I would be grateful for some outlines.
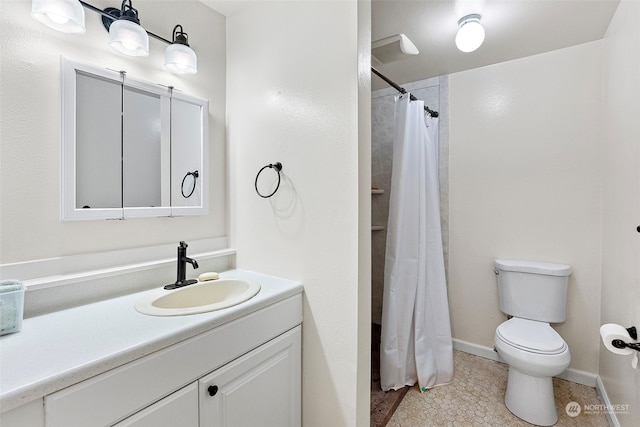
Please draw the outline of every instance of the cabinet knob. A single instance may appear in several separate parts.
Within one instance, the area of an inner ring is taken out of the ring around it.
[[[209,386],[207,390],[210,396],[214,396],[217,394],[218,390],[218,386],[214,385],[210,386]]]

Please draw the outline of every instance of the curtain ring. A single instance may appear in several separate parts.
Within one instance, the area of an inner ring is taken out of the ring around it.
[[[274,164],[269,164],[262,167],[259,171],[256,177],[255,182],[255,189],[258,195],[263,198],[270,198],[278,191],[281,180],[280,172],[283,166],[279,161]],[[277,173],[278,177],[278,181],[276,187],[273,192],[267,195],[262,195],[258,189],[258,181],[260,174],[267,168],[274,168]]]

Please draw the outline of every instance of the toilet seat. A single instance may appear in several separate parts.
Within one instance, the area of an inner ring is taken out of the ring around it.
[[[547,323],[525,319],[513,318],[498,326],[496,333],[497,337],[506,343],[521,350],[533,353],[550,355],[555,354],[559,354],[567,350],[567,345],[560,335]]]

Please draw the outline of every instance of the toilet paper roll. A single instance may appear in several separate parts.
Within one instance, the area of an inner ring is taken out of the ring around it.
[[[633,341],[627,331],[623,326],[616,324],[605,324],[600,327],[600,334],[605,347],[614,354],[625,355],[630,355],[635,351],[627,347],[623,348],[617,348],[612,345],[612,341],[618,339],[628,343]]]

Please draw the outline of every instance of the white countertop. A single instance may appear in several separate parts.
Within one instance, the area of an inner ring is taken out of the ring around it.
[[[253,279],[261,283],[261,290],[255,297],[234,307],[207,313],[170,317],[158,317],[141,314],[134,309],[135,302],[150,290],[25,319],[20,332],[0,337],[0,411],[5,412],[64,388],[224,324],[284,299],[302,292],[302,285],[297,282],[242,270],[232,270],[220,274],[221,278]]]

